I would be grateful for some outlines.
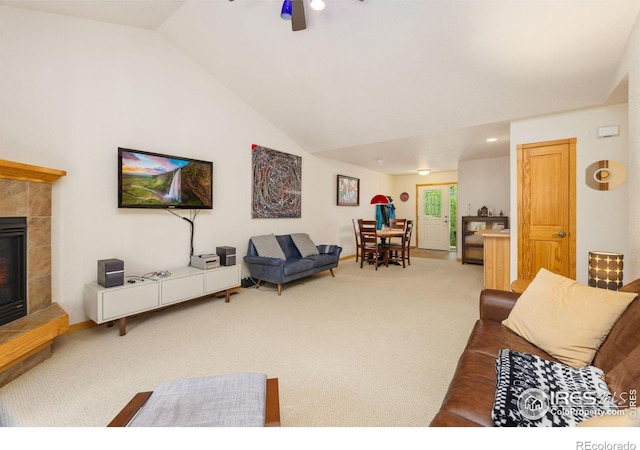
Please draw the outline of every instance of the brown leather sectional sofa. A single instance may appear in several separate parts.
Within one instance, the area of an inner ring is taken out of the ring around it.
[[[496,390],[496,359],[500,350],[506,348],[520,352],[531,353],[550,360],[554,358],[511,331],[501,323],[509,314],[520,294],[496,290],[482,290],[480,297],[480,318],[476,323],[468,340],[440,409],[429,426],[438,427],[495,426],[491,416]],[[640,389],[640,315],[640,298],[635,298],[615,324],[595,355],[592,365],[604,370],[606,383],[612,393],[628,392]],[[622,291],[640,293],[640,279],[623,286]],[[620,408],[629,407],[627,403]]]

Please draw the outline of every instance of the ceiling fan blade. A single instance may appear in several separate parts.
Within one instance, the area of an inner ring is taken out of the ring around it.
[[[304,7],[304,0],[292,0],[292,31],[298,31],[306,29],[306,21]]]

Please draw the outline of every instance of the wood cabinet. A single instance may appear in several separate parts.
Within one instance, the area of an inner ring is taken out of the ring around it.
[[[475,232],[484,239],[484,288],[491,289],[510,290],[510,233],[503,230],[486,230]]]
[[[484,238],[479,235],[475,232],[487,230],[501,230],[509,228],[509,224],[508,217],[504,216],[462,216],[462,233],[461,237],[462,255],[462,263],[480,264],[484,264]]]
[[[213,269],[205,270],[189,267],[172,270],[169,276],[155,280],[147,279],[114,287],[106,288],[94,283],[85,285],[84,298],[84,304],[85,314],[96,323],[110,323],[118,320],[120,325],[120,335],[126,334],[126,318],[131,316],[165,307],[173,304],[225,291],[225,302],[229,301],[230,290],[239,287],[241,283],[241,265],[223,266]]]

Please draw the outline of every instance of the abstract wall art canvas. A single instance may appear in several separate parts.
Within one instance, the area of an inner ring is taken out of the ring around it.
[[[252,218],[301,218],[301,187],[302,157],[285,153],[253,144],[252,149]]]

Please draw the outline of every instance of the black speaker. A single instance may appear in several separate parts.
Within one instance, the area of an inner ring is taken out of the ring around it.
[[[98,268],[97,272],[98,284],[104,287],[109,287],[120,286],[124,284],[124,261],[117,259],[106,259],[104,260],[98,260]]]
[[[216,247],[216,254],[220,257],[220,266],[232,266],[236,264],[236,251],[235,247],[223,246],[221,247]]]

